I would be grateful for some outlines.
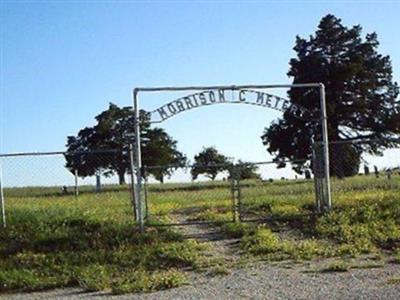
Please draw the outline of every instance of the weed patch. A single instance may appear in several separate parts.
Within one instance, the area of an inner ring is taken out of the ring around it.
[[[230,274],[230,270],[226,267],[221,265],[218,265],[210,270],[209,275],[209,276],[213,277],[218,276],[225,276]]]
[[[320,242],[310,239],[299,241],[283,240],[276,235],[276,234],[266,227],[258,227],[255,231],[245,235],[241,241],[241,245],[244,250],[253,254],[263,256],[266,260],[276,261],[290,259],[296,260],[301,259],[308,260],[318,256],[329,256],[326,246]]]
[[[400,285],[400,277],[392,277],[394,278],[390,278],[387,282],[388,284],[399,285]]]

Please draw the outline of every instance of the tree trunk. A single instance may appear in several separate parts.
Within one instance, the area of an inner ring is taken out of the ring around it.
[[[126,183],[125,180],[125,170],[119,170],[118,173],[119,183],[120,185],[124,185]]]

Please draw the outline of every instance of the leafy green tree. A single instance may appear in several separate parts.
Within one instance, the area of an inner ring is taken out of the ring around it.
[[[154,129],[148,130],[145,136],[147,140],[144,147],[145,153],[144,161],[146,166],[150,166],[147,170],[157,180],[163,183],[165,176],[171,176],[176,169],[185,165],[187,161],[186,157],[182,153],[177,150],[177,141],[173,140],[163,129],[155,128]]]
[[[261,177],[259,173],[257,173],[259,169],[257,165],[239,160],[235,167],[232,169],[237,169],[237,175],[236,173],[237,178],[241,180],[250,179],[261,179]]]
[[[203,148],[201,152],[194,157],[194,163],[191,170],[192,179],[195,180],[201,174],[203,174],[214,181],[219,172],[221,172],[227,169],[230,164],[228,158],[222,154],[219,153],[216,148],[212,147]]]
[[[298,57],[290,59],[290,69],[287,75],[293,78],[293,83],[322,82],[326,88],[326,93],[329,137],[331,141],[351,141],[359,139],[369,140],[363,144],[337,143],[330,147],[331,173],[339,177],[349,176],[357,173],[361,155],[365,151],[377,153],[388,147],[395,146],[391,139],[400,135],[400,103],[397,98],[399,91],[397,83],[393,82],[390,57],[379,54],[377,49],[379,44],[376,33],[366,34],[365,38],[361,37],[362,29],[359,25],[349,28],[343,25],[341,20],[332,15],[326,15],[321,21],[315,34],[306,39],[297,37],[294,49]],[[316,121],[320,116],[319,93],[317,89],[292,89],[288,92],[291,102],[309,110],[312,114],[304,118],[297,118],[289,111],[285,112],[282,118],[274,122],[270,127],[265,129],[262,140],[268,151],[275,156],[275,160],[280,163],[286,159],[310,161],[312,154],[312,147],[313,141],[321,141],[321,129]],[[302,162],[293,163],[294,169],[300,173],[308,166]]]
[[[130,169],[129,146],[134,139],[134,115],[131,107],[125,107],[121,108],[114,104],[110,103],[109,108],[101,113],[95,118],[97,122],[93,127],[87,127],[79,131],[77,136],[69,136],[67,139],[66,167],[73,173],[77,169],[79,176],[83,177],[101,173],[106,176],[117,174],[119,178],[119,184],[125,184],[125,175]],[[149,117],[144,111],[140,111],[141,131],[142,163],[144,166],[155,165],[175,165],[184,163],[186,160],[185,156],[177,150],[177,142],[170,137],[163,129],[157,128],[150,128]],[[162,180],[165,175],[170,175],[175,168],[169,167],[164,168],[152,169],[148,172],[154,175],[156,179]]]

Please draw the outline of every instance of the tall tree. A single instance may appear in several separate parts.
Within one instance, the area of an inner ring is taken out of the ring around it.
[[[227,157],[219,153],[217,149],[213,147],[202,148],[204,149],[194,157],[194,163],[191,170],[192,179],[195,180],[201,174],[203,174],[214,181],[219,172],[221,172],[228,169],[229,161]]]
[[[400,103],[397,99],[399,92],[398,84],[393,81],[390,57],[379,54],[377,49],[379,44],[376,33],[366,34],[364,40],[361,35],[363,29],[359,25],[348,28],[342,24],[341,20],[332,15],[328,15],[322,18],[315,34],[306,39],[297,36],[294,49],[298,57],[290,59],[290,69],[287,75],[293,78],[293,83],[323,82],[326,90],[328,125],[329,137],[331,141],[350,141],[358,139],[365,139],[370,142],[361,144],[337,143],[330,147],[331,167],[331,174],[341,177],[352,175],[358,171],[361,155],[365,151],[379,153],[383,149],[394,145],[391,138],[400,136]],[[319,94],[317,90],[292,88],[287,94],[292,102],[313,111],[307,119],[297,118],[288,111],[284,113],[283,118],[276,121],[269,127],[265,129],[262,140],[268,151],[275,156],[275,160],[279,163],[286,159],[310,161],[313,141],[321,141],[321,131],[316,121],[320,116]],[[303,162],[297,162],[293,166],[296,171],[301,172],[309,166]]]
[[[114,104],[110,103],[109,108],[101,113],[95,118],[97,122],[95,126],[91,127],[87,127],[79,131],[78,136],[69,136],[67,139],[66,167],[73,172],[77,169],[79,176],[84,177],[94,175],[97,171],[106,176],[114,174],[118,175],[120,184],[125,184],[125,174],[130,170],[129,145],[133,141],[134,135],[134,115],[131,107],[125,107],[121,108]],[[143,166],[156,165],[162,165],[183,163],[186,159],[184,155],[177,150],[177,142],[170,137],[163,129],[157,128],[150,128],[149,117],[147,113],[140,111],[141,133],[142,159]],[[174,168],[165,168],[163,169],[154,169],[156,179],[162,179],[164,175],[170,175]]]

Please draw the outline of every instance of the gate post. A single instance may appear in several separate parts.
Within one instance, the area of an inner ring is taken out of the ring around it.
[[[135,146],[136,158],[135,162],[136,176],[137,203],[138,217],[140,232],[143,233],[144,231],[144,224],[142,198],[141,192],[142,184],[142,177],[141,170],[142,166],[141,153],[140,127],[140,118],[138,102],[137,95],[137,89],[133,89],[134,115],[135,137]]]
[[[131,176],[130,175],[131,183],[131,197],[133,212],[135,221],[138,221],[137,202],[136,190],[135,185],[135,180],[134,176],[135,176],[134,172],[135,172],[134,160],[133,145],[131,144],[129,144],[129,157]]]
[[[145,211],[144,216],[145,220],[148,220],[149,216],[148,199],[148,172],[146,168],[144,168],[144,199]]]
[[[331,197],[330,182],[329,159],[329,142],[328,137],[327,116],[326,107],[325,88],[324,84],[320,83],[319,85],[320,93],[321,118],[321,122],[323,141],[323,171],[324,175],[323,186],[322,185],[323,191],[323,196],[322,211],[326,211],[331,209]]]
[[[323,203],[323,198],[322,189],[324,177],[322,165],[321,160],[322,158],[320,154],[321,152],[321,146],[323,146],[319,143],[314,143],[312,147],[312,169],[314,177],[315,197],[315,202],[317,214],[321,212],[321,207]]]
[[[232,215],[233,222],[241,221],[242,220],[241,213],[241,198],[240,183],[237,169],[237,165],[232,164],[230,174],[232,202],[232,209],[233,217]]]

